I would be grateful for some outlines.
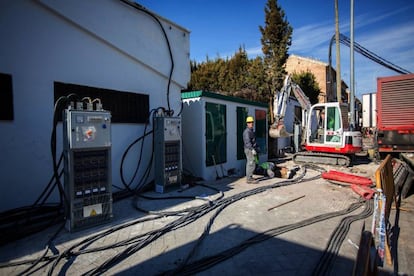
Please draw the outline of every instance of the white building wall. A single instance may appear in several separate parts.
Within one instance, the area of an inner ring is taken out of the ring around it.
[[[150,109],[162,106],[167,107],[167,86],[171,63],[167,45],[161,29],[155,20],[143,13],[119,1],[62,1],[43,0],[39,1],[0,1],[0,35],[2,39],[0,46],[0,72],[12,75],[13,87],[14,121],[0,121],[0,211],[31,204],[46,186],[53,172],[50,144],[54,103],[54,90],[53,86],[55,81],[144,94],[150,95]],[[189,32],[167,20],[161,19],[171,45],[174,62],[174,71],[169,93],[170,107],[178,114],[180,107],[180,92],[187,84],[190,77],[189,58]],[[129,144],[143,134],[144,124],[112,124],[112,172],[114,185],[121,186],[119,169],[122,155]],[[127,180],[131,178],[137,162],[138,149],[133,156],[128,156],[124,165]],[[147,139],[143,159],[143,165],[147,163],[151,155],[151,139]],[[62,150],[62,131],[60,123],[57,131],[58,155]],[[59,199],[55,190],[54,199]]]

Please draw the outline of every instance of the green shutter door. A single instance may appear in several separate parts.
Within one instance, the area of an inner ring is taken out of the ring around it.
[[[219,164],[227,162],[227,146],[226,142],[227,138],[226,113],[226,106],[221,104],[206,102],[205,108],[206,116],[206,161],[206,166],[210,166],[214,165],[213,156],[215,160],[216,164]]]
[[[237,160],[245,159],[243,140],[243,139],[242,135],[245,128],[246,128],[246,124],[245,121],[248,115],[248,109],[245,107],[238,107],[236,108],[237,118]]]

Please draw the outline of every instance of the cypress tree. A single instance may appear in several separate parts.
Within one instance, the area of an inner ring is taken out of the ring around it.
[[[261,39],[262,49],[266,74],[267,92],[267,98],[270,107],[272,107],[273,97],[276,91],[280,90],[283,84],[283,80],[286,74],[285,68],[285,64],[288,57],[288,50],[291,45],[292,28],[287,20],[284,10],[278,5],[277,0],[268,0],[264,10],[265,12],[265,26],[259,26],[259,29],[262,35]]]

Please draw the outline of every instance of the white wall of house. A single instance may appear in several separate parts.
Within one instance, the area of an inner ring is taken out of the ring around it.
[[[235,169],[236,174],[241,177],[245,175],[245,167],[246,159],[237,160],[237,107],[244,107],[248,109],[248,114],[254,116],[256,110],[263,110],[267,113],[267,108],[253,102],[249,103],[243,103],[232,101],[230,97],[222,97],[230,99],[229,100],[205,96],[183,99],[182,125],[183,147],[183,167],[186,173],[191,173],[193,176],[200,177],[207,181],[215,180],[217,176],[222,177],[228,175],[228,170]],[[226,152],[227,160],[225,163],[215,166],[206,166],[206,112],[205,107],[207,102],[226,106],[226,146],[227,144]],[[267,160],[267,152],[263,152],[259,154],[259,161],[263,162]],[[266,148],[267,146],[267,135],[266,137]]]
[[[54,81],[145,94],[149,95],[150,109],[162,106],[167,107],[167,87],[171,64],[168,48],[161,29],[155,20],[148,15],[117,0],[91,1],[39,0],[37,1],[0,1],[0,36],[3,40],[0,44],[0,73],[11,74],[13,89],[14,121],[0,121],[0,211],[27,205],[33,203],[46,186],[53,172],[50,144],[54,104]],[[181,106],[180,91],[185,88],[190,77],[189,58],[189,31],[165,19],[159,17],[170,42],[174,64],[174,70],[169,94],[170,106],[177,114]],[[122,155],[129,144],[144,133],[144,124],[112,124],[112,176],[114,185],[121,186],[119,169]],[[133,154],[128,156],[124,165],[126,180],[131,177],[137,163],[139,152],[137,147]],[[151,139],[147,139],[143,157],[143,164],[147,163],[151,155]],[[57,130],[58,154],[62,151],[62,128],[60,123]],[[57,189],[51,199],[59,200]]]

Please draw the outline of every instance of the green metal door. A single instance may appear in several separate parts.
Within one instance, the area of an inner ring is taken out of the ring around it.
[[[206,128],[206,166],[211,166],[215,164],[213,163],[219,164],[227,162],[227,146],[226,142],[227,138],[226,113],[226,106],[221,104],[206,102],[205,108]]]
[[[244,148],[243,139],[242,135],[244,130],[246,127],[246,123],[245,121],[248,115],[248,109],[245,107],[238,107],[236,108],[237,118],[237,160],[245,159]]]
[[[255,127],[256,141],[258,145],[260,148],[260,152],[262,153],[266,153],[267,151],[266,139],[267,137],[266,116],[266,111],[264,110],[260,110],[256,109],[255,112]]]

